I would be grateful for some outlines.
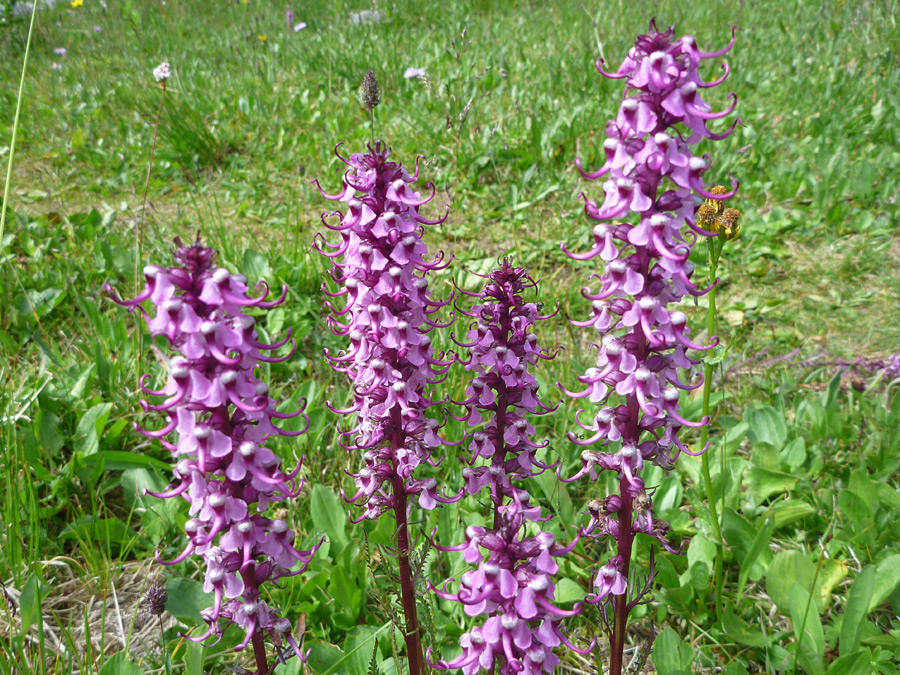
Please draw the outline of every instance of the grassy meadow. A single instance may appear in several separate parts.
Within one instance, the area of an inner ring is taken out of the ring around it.
[[[597,74],[593,63],[600,54],[614,70],[651,19],[694,35],[706,52],[721,48],[738,25],[729,78],[709,102],[718,110],[735,91],[742,123],[729,139],[698,146],[714,160],[708,179],[740,179],[741,237],[727,246],[719,270],[719,332],[726,349],[716,352],[711,435],[712,496],[703,489],[699,459],[682,456],[671,475],[647,469],[657,511],[688,544],[678,557],[639,537],[635,549],[637,571],[646,573],[653,548],[656,572],[652,601],[633,612],[627,661],[631,673],[895,675],[900,667],[900,235],[900,4],[895,0],[748,0],[720,2],[449,0],[442,2],[335,0],[77,0],[39,8],[31,36],[0,246],[0,504],[3,526],[0,544],[0,673],[138,674],[239,672],[253,657],[232,651],[238,632],[209,647],[183,640],[209,603],[195,559],[167,569],[155,563],[154,550],[169,560],[183,548],[187,503],[143,497],[142,489],[163,489],[171,474],[170,454],[131,429],[158,422],[139,407],[138,377],[161,369],[164,345],[138,337],[136,320],[101,292],[107,282],[128,298],[136,294],[135,271],[149,263],[171,265],[172,238],[202,239],[219,251],[220,265],[288,290],[288,300],[259,322],[266,337],[292,329],[299,346],[293,359],[263,369],[277,401],[309,400],[310,430],[272,446],[290,467],[304,455],[304,493],[288,503],[288,521],[304,545],[329,537],[308,571],[269,591],[312,651],[307,667],[290,660],[276,674],[405,673],[393,586],[391,521],[351,525],[338,495],[359,465],[337,446],[337,419],[323,403],[346,401],[350,388],[321,355],[342,345],[324,325],[323,260],[311,247],[323,211],[334,209],[310,181],[336,193],[344,167],[333,151],[362,152],[373,132],[356,94],[366,69],[375,71],[382,93],[373,128],[408,168],[423,154],[420,176],[438,189],[426,217],[451,209],[446,223],[425,230],[429,250],[453,253],[455,262],[432,280],[437,295],[450,293],[451,279],[468,290],[506,254],[541,282],[534,298],[561,311],[541,326],[541,342],[564,350],[537,373],[544,397],[561,408],[538,422],[539,437],[551,441],[544,457],[570,476],[580,465],[580,448],[568,441],[577,405],[557,390],[593,364],[592,336],[567,321],[588,317],[591,305],[579,292],[600,262],[575,264],[559,249],[587,250],[593,241],[579,192],[602,198],[601,184],[582,180],[572,161],[601,166],[605,123],[617,112],[623,84]],[[469,618],[425,588],[463,571],[462,557],[428,549],[428,534],[449,545],[480,517],[474,498],[428,513],[414,509],[426,646],[450,659]],[[0,166],[7,167],[31,14],[0,23]],[[531,493],[559,516],[547,526],[570,541],[588,498],[605,495],[605,482],[562,484],[548,471]],[[565,607],[584,596],[606,548],[582,542],[562,567],[558,598]],[[718,615],[709,594],[716,550],[708,498],[716,500],[724,544],[724,586]],[[565,656],[559,673],[603,673],[605,640],[591,657]],[[141,609],[147,590],[161,583],[169,589],[168,611],[157,621]],[[602,634],[593,607],[569,631],[580,642]],[[684,303],[696,336],[706,320],[706,299]],[[459,464],[450,447],[442,471],[448,485],[461,484]],[[164,95],[151,72],[164,59],[174,71]],[[447,382],[458,400],[467,375],[458,367]],[[686,418],[700,418],[701,400],[682,400]],[[706,270],[703,246],[695,249],[698,279]],[[720,59],[705,65],[704,78],[718,77]],[[407,68],[425,68],[425,78],[404,78]],[[460,438],[464,425],[453,423],[443,435]],[[144,232],[141,260],[134,245],[136,230]]]

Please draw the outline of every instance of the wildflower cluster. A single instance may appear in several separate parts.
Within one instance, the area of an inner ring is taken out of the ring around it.
[[[328,199],[347,202],[347,210],[322,215],[323,224],[340,234],[340,241],[331,245],[319,234],[314,246],[334,262],[330,277],[340,287],[336,293],[323,289],[330,297],[343,299],[344,307],[327,306],[336,314],[327,321],[332,332],[349,339],[349,347],[335,355],[325,352],[335,369],[346,374],[353,383],[354,403],[338,413],[355,414],[356,423],[341,435],[342,448],[361,453],[364,466],[354,476],[357,492],[347,500],[365,506],[362,518],[375,518],[391,510],[397,522],[398,554],[411,672],[420,672],[421,653],[409,556],[407,521],[408,498],[415,497],[422,508],[433,509],[437,503],[458,499],[462,493],[449,497],[438,492],[436,479],[417,477],[417,468],[424,462],[434,463],[430,449],[439,445],[436,422],[425,417],[426,409],[434,402],[425,388],[443,381],[454,358],[445,361],[433,353],[429,334],[438,324],[430,316],[451,301],[434,301],[429,295],[426,273],[447,266],[442,254],[426,262],[427,248],[421,240],[424,226],[443,222],[425,220],[418,209],[434,197],[434,186],[424,199],[410,187],[418,178],[419,166],[411,176],[401,165],[388,159],[390,151],[377,142],[367,153],[341,158],[350,168],[343,177],[343,191],[335,195],[322,194]],[[338,215],[339,223],[331,226],[325,218]]]
[[[281,303],[285,296],[267,302],[268,290],[262,282],[263,295],[249,298],[246,278],[215,266],[215,251],[198,243],[186,247],[176,238],[175,267],[168,268],[152,265],[144,268],[145,290],[132,300],[113,300],[142,314],[153,336],[165,336],[176,355],[170,360],[168,380],[160,391],[145,387],[146,375],[140,381],[145,394],[166,398],[159,404],[140,401],[145,410],[163,412],[168,422],[158,430],[136,428],[144,435],[158,440],[175,455],[175,481],[166,492],[149,494],[162,498],[182,497],[190,502],[189,519],[184,526],[190,540],[180,555],[163,565],[174,565],[194,554],[202,556],[206,565],[204,590],[214,595],[214,606],[200,613],[209,626],[205,634],[190,639],[197,641],[221,635],[232,622],[246,633],[237,649],[242,650],[252,639],[258,663],[266,658],[261,636],[266,633],[277,646],[285,642],[302,658],[289,622],[260,598],[259,584],[303,572],[317,549],[296,550],[293,533],[282,519],[262,515],[269,505],[299,494],[298,467],[286,475],[278,458],[265,444],[272,436],[294,436],[304,433],[280,430],[272,421],[303,415],[303,409],[288,414],[277,412],[266,384],[254,377],[258,363],[283,361],[293,354],[277,357],[262,354],[293,342],[289,336],[269,346],[258,341],[254,318],[244,313],[245,307],[268,308]],[[151,318],[141,306],[148,299],[156,311]],[[177,441],[165,440],[174,432]],[[290,571],[299,562],[299,570]]]
[[[735,125],[721,135],[710,132],[706,122],[732,113],[737,101],[732,93],[730,107],[716,113],[701,99],[700,90],[720,84],[729,74],[714,82],[703,82],[697,72],[701,61],[727,53],[733,43],[716,53],[702,53],[690,35],[675,40],[673,27],[661,32],[652,21],[650,34],[640,36],[616,74],[604,73],[601,60],[597,67],[606,77],[626,79],[625,93],[617,118],[606,125],[605,164],[595,173],[582,172],[586,179],[606,178],[602,205],[586,200],[585,212],[594,221],[594,249],[584,254],[568,254],[579,261],[598,257],[605,262],[598,293],[585,288],[581,293],[592,302],[592,317],[575,325],[593,328],[602,334],[596,365],[578,378],[584,389],[566,394],[598,405],[598,410],[586,415],[582,410],[576,418],[585,435],[569,434],[572,441],[583,447],[581,470],[573,477],[597,477],[597,469],[618,472],[620,495],[590,502],[590,521],[581,532],[592,537],[612,536],[617,543],[617,554],[597,575],[595,603],[612,594],[614,616],[612,673],[621,673],[621,663],[616,663],[616,647],[621,648],[627,614],[648,590],[628,589],[632,542],[636,532],[645,532],[673,551],[667,540],[668,525],[652,515],[652,497],[639,474],[647,461],[669,470],[681,452],[687,452],[678,435],[683,426],[699,427],[707,421],[689,422],[679,414],[679,392],[696,387],[683,381],[678,370],[690,371],[697,362],[687,356],[686,349],[710,349],[717,341],[705,346],[690,341],[685,313],[669,308],[686,294],[703,294],[691,281],[693,268],[687,257],[697,236],[713,234],[699,226],[695,193],[718,204],[737,190],[708,192],[702,176],[710,167],[709,157],[692,157],[690,146],[705,138],[716,140],[729,136]]]
[[[463,469],[467,493],[476,495],[487,489],[493,508],[493,528],[472,525],[466,529],[466,542],[454,547],[435,546],[442,551],[465,550],[464,559],[476,568],[463,573],[458,592],[448,593],[446,581],[442,590],[432,589],[442,598],[461,603],[467,616],[487,616],[482,624],[463,634],[460,641],[463,651],[457,658],[431,665],[440,669],[462,669],[466,675],[483,670],[504,674],[552,672],[560,660],[551,650],[562,643],[576,650],[560,630],[560,619],[579,613],[580,605],[567,611],[553,605],[555,587],[553,576],[559,569],[554,557],[568,553],[578,540],[567,547],[557,546],[554,535],[533,525],[534,535],[526,536],[526,524],[546,521],[520,482],[549,468],[535,458],[535,451],[542,446],[530,440],[536,431],[525,416],[552,411],[537,398],[538,383],[529,369],[541,359],[553,358],[541,350],[532,329],[539,317],[535,303],[525,303],[522,294],[526,287],[535,285],[522,268],[513,267],[508,259],[490,275],[478,303],[468,315],[474,318],[464,345],[472,355],[465,368],[475,374],[463,402],[468,414],[458,419],[483,428],[472,435],[470,466]],[[474,467],[480,457],[488,463]]]

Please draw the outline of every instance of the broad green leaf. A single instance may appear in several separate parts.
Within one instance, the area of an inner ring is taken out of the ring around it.
[[[723,615],[723,626],[730,640],[736,641],[737,643],[753,647],[762,648],[766,647],[766,636],[757,628],[751,628],[732,611],[728,610]]]
[[[772,509],[774,515],[775,529],[779,528],[811,515],[817,514],[817,510],[809,504],[799,501],[790,500],[780,502],[774,505]]]
[[[822,660],[824,655],[824,634],[820,618],[815,603],[807,590],[799,584],[794,584],[789,592],[790,614],[796,640],[800,644],[799,659],[806,669],[816,673],[824,673],[824,664]]]
[[[774,495],[788,492],[794,489],[799,479],[796,475],[779,471],[764,468],[751,464],[746,475],[747,484],[753,494],[759,501],[763,501]]]
[[[861,571],[854,581],[851,587],[843,614],[839,642],[839,651],[842,656],[849,656],[858,650],[864,618],[868,613],[875,586],[875,570],[871,565]]]
[[[198,581],[186,578],[175,578],[168,581],[166,587],[168,596],[166,607],[167,611],[180,620],[188,624],[195,625],[204,624],[199,612],[213,606],[213,596],[203,591],[202,584]]]
[[[385,632],[390,629],[392,623],[388,622],[376,630],[366,627],[360,627],[360,630],[371,631],[364,637],[360,636],[348,638],[342,657],[332,663],[322,671],[316,671],[318,675],[340,675],[354,673],[363,674],[367,672],[375,641]],[[359,665],[361,660],[364,664],[363,668],[359,670],[353,669],[353,665]]]
[[[145,671],[129,659],[127,652],[118,652],[106,660],[100,669],[98,675],[145,675]]]
[[[681,671],[688,672],[693,661],[694,650],[681,639],[673,629],[667,628],[655,638],[651,655],[651,659],[659,675],[674,675]]]
[[[792,469],[796,469],[802,465],[806,460],[807,454],[806,450],[805,439],[801,436],[788,443],[781,451],[781,458],[784,463]]]
[[[204,675],[203,667],[206,651],[206,646],[202,643],[190,641],[185,641],[186,651],[184,660],[185,666],[185,671],[186,675]],[[299,662],[298,658],[292,660]]]
[[[785,422],[784,415],[775,410],[771,405],[756,405],[748,410],[745,417],[749,427],[748,434],[752,443],[765,443],[776,448],[782,448],[787,438],[787,427]]]
[[[555,591],[555,603],[564,604],[580,601],[584,599],[586,593],[584,588],[576,582],[567,578],[563,578],[558,581]]]
[[[373,656],[377,650],[377,642],[374,638],[377,629],[369,626],[358,626],[350,631],[344,639],[343,648],[345,656],[345,664],[342,669],[349,673],[368,673]]]
[[[39,573],[33,572],[26,581],[19,600],[19,609],[23,631],[27,631],[41,614],[42,610],[42,603],[49,593],[51,589],[40,577]]]
[[[854,653],[843,656],[832,662],[827,672],[827,675],[869,675],[874,672],[872,667],[871,658],[871,654],[867,648]]]
[[[249,277],[251,285],[259,281],[268,279],[272,272],[267,257],[262,253],[249,249],[244,252],[241,271]]]
[[[45,453],[51,455],[57,453],[62,447],[64,443],[64,439],[60,429],[60,418],[51,412],[39,409],[35,416],[35,421],[38,431],[38,437]]]
[[[324,673],[335,673],[335,675],[343,675],[332,669],[343,659],[344,655],[343,651],[336,646],[320,642],[313,642],[305,644],[311,651],[307,661],[307,664],[314,675],[324,675]]]
[[[715,544],[702,535],[698,534],[691,539],[687,553],[687,560],[689,568],[698,562],[706,565],[708,569],[712,570],[716,549]]]
[[[749,675],[748,670],[741,664],[737,662],[734,662],[727,667],[724,672],[724,675]]]
[[[900,554],[895,554],[879,562],[876,568],[875,583],[872,597],[868,609],[869,613],[873,610],[885,600],[894,590],[900,583]]]
[[[100,403],[91,408],[83,414],[77,426],[74,440],[75,450],[84,456],[88,456],[97,452],[99,448],[99,436],[104,428],[110,411],[112,407],[112,403]]]
[[[316,529],[326,534],[332,545],[331,552],[334,556],[347,545],[348,539],[345,530],[347,515],[338,498],[332,490],[321,484],[316,484],[312,490],[311,501],[311,515]]]
[[[807,589],[812,586],[815,575],[815,565],[807,556],[798,551],[782,551],[775,555],[766,572],[766,591],[769,596],[783,614],[788,614],[790,607],[789,597],[791,588],[796,584]]]
[[[738,604],[742,595],[744,586],[749,575],[758,558],[764,553],[769,551],[768,545],[776,526],[774,516],[771,513],[767,515],[753,540],[749,549],[743,558],[741,562],[739,574],[737,594]]]

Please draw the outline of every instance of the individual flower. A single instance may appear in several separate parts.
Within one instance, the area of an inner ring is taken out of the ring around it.
[[[706,123],[732,113],[737,101],[732,93],[729,107],[715,112],[701,97],[701,93],[720,84],[728,76],[728,68],[719,80],[705,83],[698,74],[701,61],[726,54],[734,42],[719,52],[702,53],[691,35],[675,39],[673,27],[661,32],[652,21],[649,34],[640,36],[615,74],[604,72],[601,59],[596,66],[604,76],[626,80],[625,92],[617,117],[606,124],[605,163],[596,172],[585,172],[577,159],[577,167],[588,180],[604,178],[602,202],[586,200],[585,211],[597,224],[592,228],[593,248],[584,254],[565,253],[577,260],[601,259],[605,267],[598,275],[600,290],[582,289],[583,296],[591,301],[592,316],[574,325],[594,328],[599,334],[596,365],[579,376],[580,387],[564,393],[595,405],[591,411],[579,410],[575,419],[582,432],[569,434],[570,440],[582,448],[581,468],[571,479],[586,476],[596,480],[599,471],[614,471],[618,476],[619,494],[589,503],[590,520],[582,529],[583,536],[614,539],[618,553],[596,573],[593,602],[612,602],[615,619],[610,630],[612,675],[620,675],[626,616],[649,590],[649,580],[642,587],[630,588],[630,563],[634,533],[643,532],[657,539],[667,550],[676,551],[668,541],[668,525],[653,515],[651,497],[640,474],[647,462],[669,471],[681,452],[689,452],[678,436],[682,427],[700,427],[708,421],[690,422],[679,413],[680,392],[702,386],[693,381],[691,371],[697,361],[687,355],[689,350],[707,350],[718,344],[714,336],[706,346],[692,341],[685,314],[672,306],[685,296],[705,293],[692,283],[693,266],[688,259],[693,244],[699,236],[735,236],[739,225],[735,214],[721,206],[737,189],[707,188],[702,175],[711,167],[710,156],[695,157],[690,148],[703,139],[718,140],[730,135],[737,121],[724,134],[712,133]]]
[[[153,75],[157,83],[165,83],[169,79],[171,74],[171,70],[170,66],[168,62],[161,62],[153,71]]]
[[[62,47],[59,47],[54,49],[54,53],[58,55],[65,55],[67,52],[66,48]]]
[[[289,474],[282,470],[280,460],[266,445],[271,437],[299,435],[305,431],[289,432],[276,427],[274,420],[304,416],[302,407],[294,413],[278,413],[266,384],[255,377],[260,363],[283,361],[294,352],[276,358],[263,353],[293,342],[290,335],[270,346],[259,341],[255,319],[244,312],[247,308],[271,308],[284,300],[286,289],[277,300],[267,300],[268,288],[261,283],[262,296],[250,297],[246,278],[215,265],[217,253],[198,242],[186,247],[176,238],[175,267],[149,266],[144,269],[146,285],[142,293],[130,300],[119,300],[107,286],[113,300],[144,317],[152,336],[165,336],[173,352],[165,385],[157,391],[146,387],[147,375],[139,382],[143,393],[163,400],[157,403],[140,401],[145,410],[161,412],[167,420],[159,429],[135,428],[147,437],[159,440],[173,455],[175,480],[163,493],[147,493],[160,498],[181,497],[189,502],[186,547],[175,559],[160,563],[171,566],[196,553],[206,562],[205,590],[213,595],[214,605],[201,613],[209,629],[194,642],[221,636],[232,622],[246,632],[238,651],[253,641],[258,663],[263,643],[254,637],[265,633],[278,644],[285,640],[300,658],[304,657],[290,632],[290,624],[259,599],[259,584],[305,571],[317,547],[302,551],[294,547],[294,535],[283,520],[263,515],[269,505],[299,495],[298,467]],[[145,301],[153,305],[152,315],[142,308]]]
[[[101,30],[101,26],[97,25],[98,26],[94,26],[93,31],[96,33],[100,33],[102,29]]]
[[[84,3],[84,0],[71,0],[70,5],[73,8],[77,8],[81,7]]]
[[[405,79],[420,78],[425,77],[426,73],[426,69],[423,67],[408,67],[404,72],[403,76]]]
[[[307,23],[302,21],[293,25],[293,30],[294,32],[298,32],[306,28],[307,27]]]

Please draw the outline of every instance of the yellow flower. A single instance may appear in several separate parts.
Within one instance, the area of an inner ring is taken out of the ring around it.
[[[266,42],[267,38],[268,37],[264,34],[260,34],[259,36],[258,34],[258,39],[263,42]]]
[[[84,0],[71,0],[70,4],[72,8],[76,8],[80,7],[84,4]]]

